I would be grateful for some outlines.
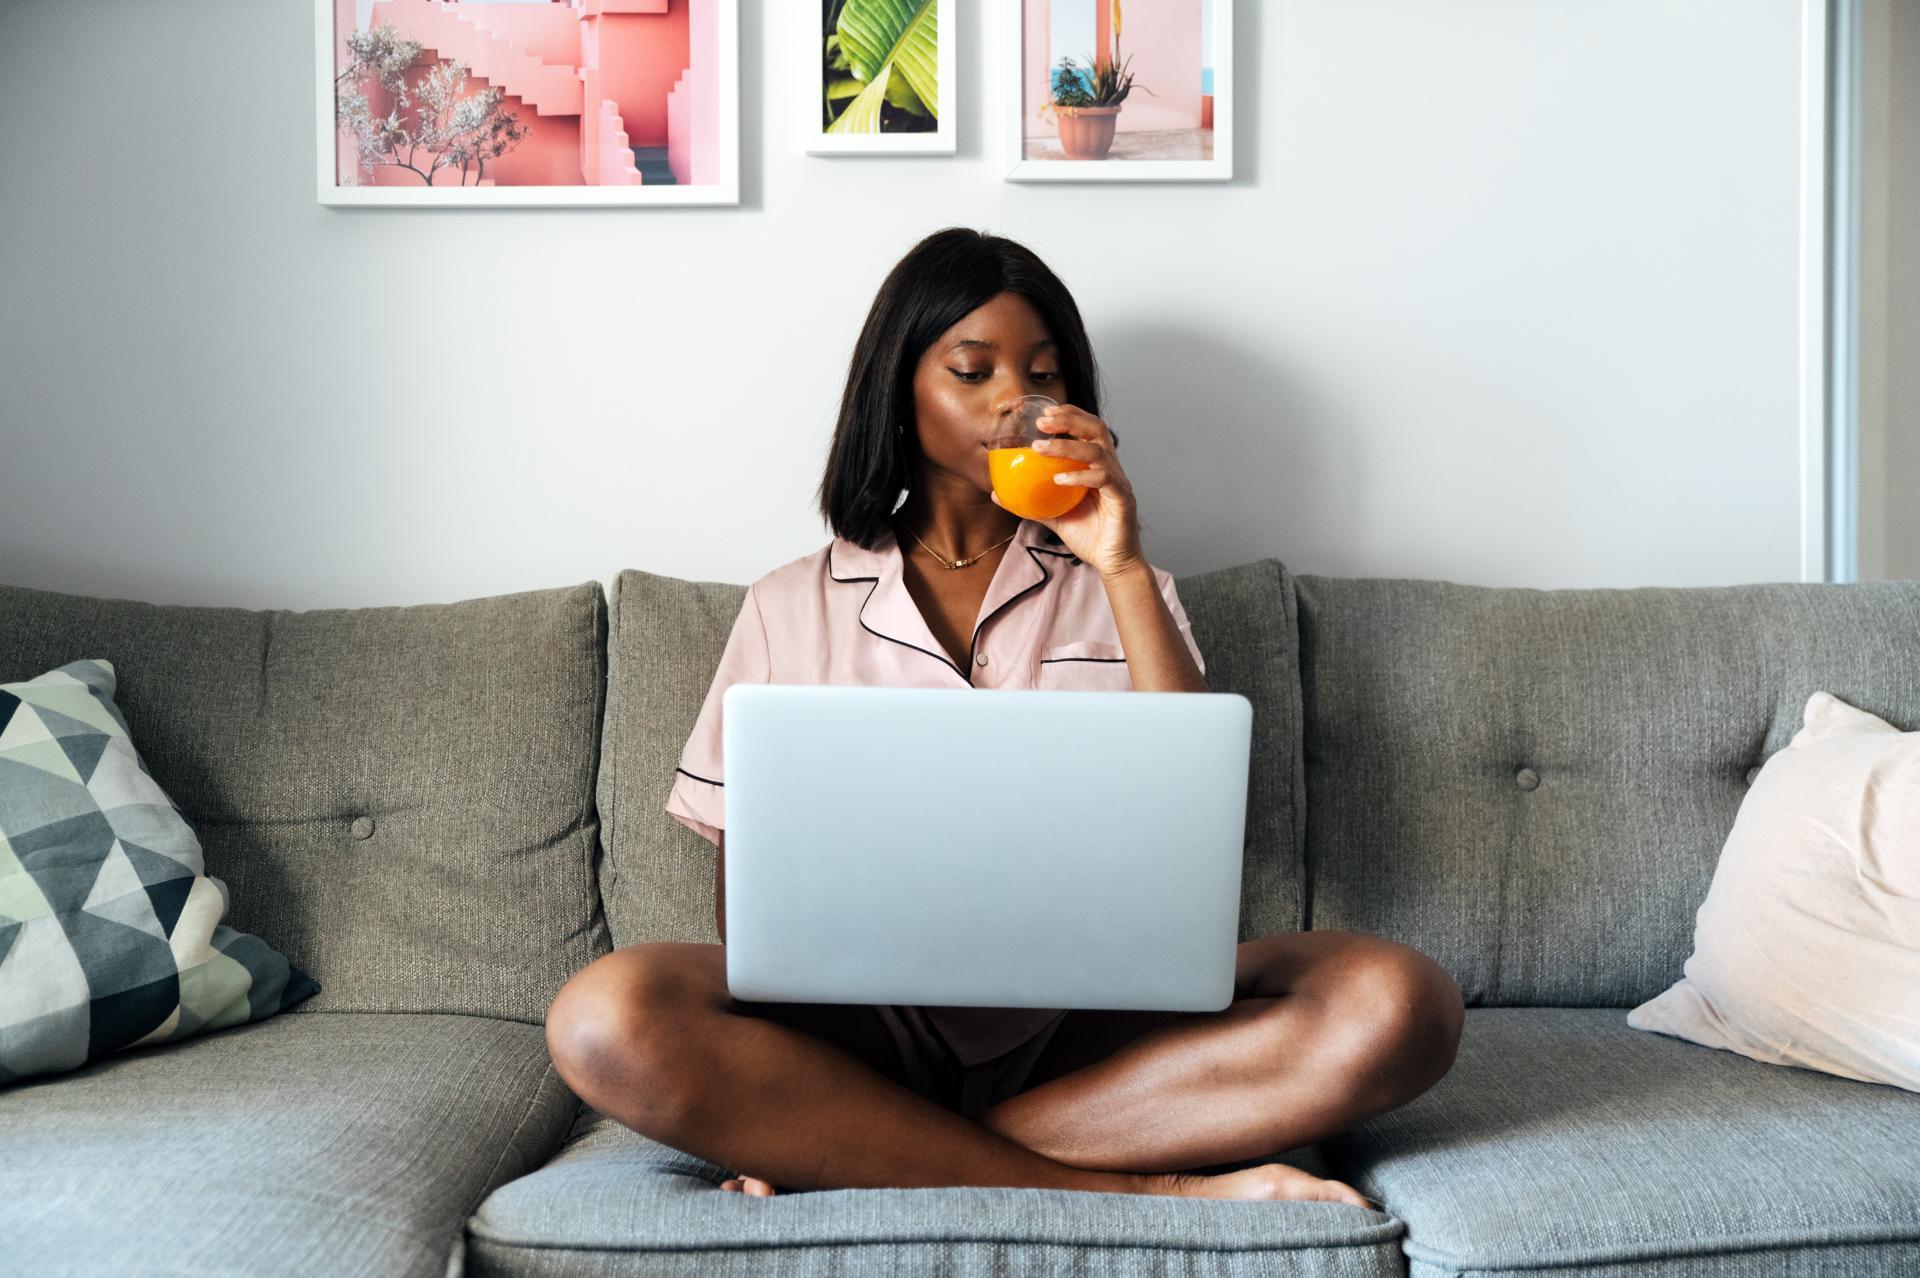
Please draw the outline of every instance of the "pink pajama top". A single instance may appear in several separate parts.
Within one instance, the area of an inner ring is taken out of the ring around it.
[[[956,688],[1130,690],[1131,680],[1112,610],[1097,570],[1050,541],[1044,524],[1022,519],[987,588],[964,665],[956,665],[930,630],[903,579],[903,556],[890,529],[868,550],[837,536],[821,549],[776,568],[750,585],[675,773],[665,811],[715,845],[725,824],[721,697],[736,682]],[[1056,1009],[928,1008],[963,1061],[986,1060],[1028,1039],[1063,1013]],[[1169,611],[1202,673],[1206,668],[1169,573],[1151,568]]]

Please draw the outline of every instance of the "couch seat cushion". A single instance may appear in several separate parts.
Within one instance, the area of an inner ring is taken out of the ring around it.
[[[816,1191],[752,1199],[716,1187],[733,1172],[646,1138],[585,1106],[565,1149],[545,1168],[495,1190],[470,1221],[467,1256],[469,1273],[687,1275],[873,1273],[1003,1274],[1007,1273],[1401,1275],[1401,1223],[1382,1214],[1340,1204],[1219,1202],[1011,1188],[871,1189]]]
[[[1407,1222],[1406,1248],[1417,1276],[1502,1273],[1763,1274],[1920,1274],[1920,1094],[1751,1059],[1627,1027],[1625,1009],[1472,1009],[1452,1071],[1425,1095],[1326,1144],[1333,1170]]]
[[[10,1273],[423,1275],[440,1278],[462,1241],[463,1222],[491,1188],[544,1162],[567,1133],[578,1102],[551,1069],[542,1027],[463,1015],[293,1013],[175,1043],[130,1050],[68,1073],[0,1090],[0,1269]]]

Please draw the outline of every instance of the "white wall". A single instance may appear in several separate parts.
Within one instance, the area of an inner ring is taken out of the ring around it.
[[[811,503],[851,343],[881,275],[919,235],[955,222],[1021,237],[1059,270],[1088,314],[1154,561],[1179,574],[1276,555],[1297,571],[1553,587],[1784,581],[1798,578],[1797,279],[1799,7],[1795,0],[1558,4],[1527,0],[1242,0],[1236,9],[1239,142],[1232,185],[1066,188],[1007,185],[981,85],[1007,55],[981,28],[1006,9],[960,0],[961,155],[947,159],[835,160],[803,156],[790,126],[812,70],[811,3],[742,2],[743,206],[735,210],[334,210],[315,203],[311,17],[296,0],[4,0],[0,19],[0,582],[146,599],[298,607],[434,601],[602,578],[624,567],[743,582],[826,541]]]

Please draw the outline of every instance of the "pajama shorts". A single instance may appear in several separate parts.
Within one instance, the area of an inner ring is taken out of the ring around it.
[[[963,1116],[972,1117],[1023,1090],[1032,1070],[1066,1013],[1062,1010],[934,1008],[933,1014],[946,1020],[945,1030],[924,1007],[909,1005],[873,1005],[873,1009],[890,1032],[903,1064],[908,1088]],[[955,1024],[964,1015],[964,1032]]]

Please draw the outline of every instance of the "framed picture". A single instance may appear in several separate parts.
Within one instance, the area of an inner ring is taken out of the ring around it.
[[[1110,181],[1229,180],[1232,175],[1232,0],[1019,0],[1019,15],[1007,35],[1012,82],[1002,88],[1004,140],[1009,153],[1008,181]]]
[[[955,34],[951,0],[821,0],[822,22],[809,36],[819,73],[811,82],[806,149],[809,154],[954,154],[956,126],[953,102]]]
[[[328,205],[473,206],[739,204],[738,0],[315,0],[317,175],[319,201]]]

